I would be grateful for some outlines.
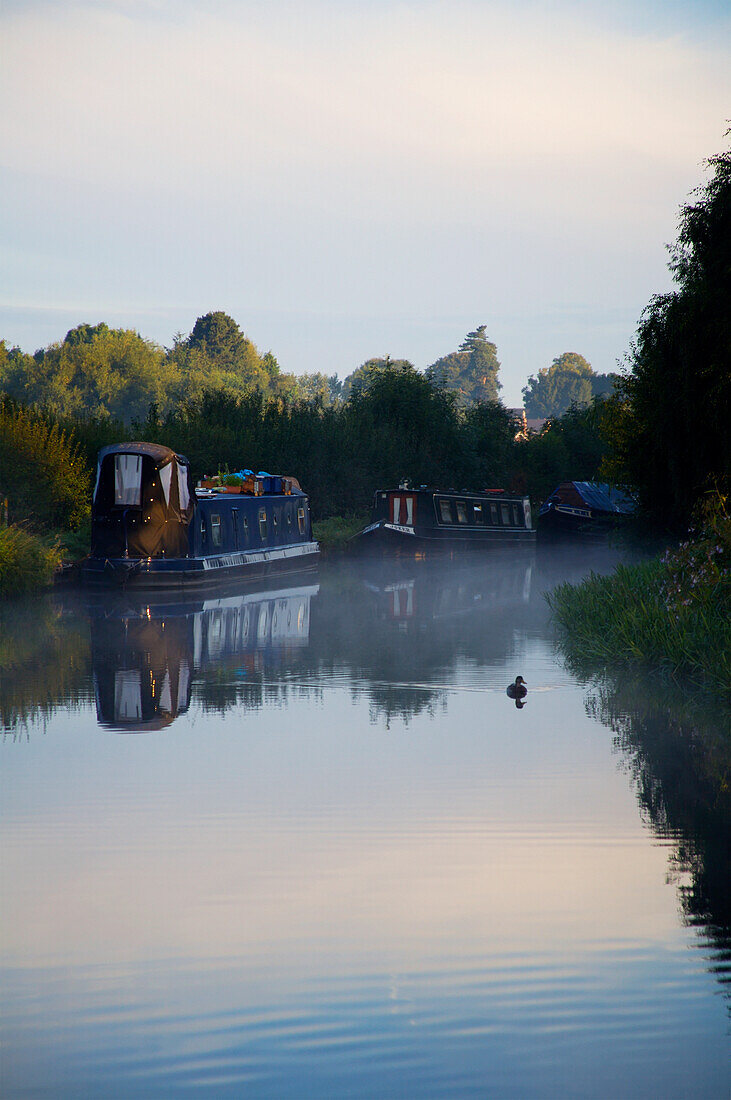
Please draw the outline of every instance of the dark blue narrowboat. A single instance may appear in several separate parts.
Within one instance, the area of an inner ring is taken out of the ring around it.
[[[232,491],[226,486],[197,491],[192,481],[188,459],[165,446],[136,442],[107,446],[100,451],[92,507],[92,546],[81,572],[87,581],[114,582],[137,587],[197,587],[218,580],[300,572],[317,564],[320,546],[313,540],[308,498],[293,480],[269,475],[253,481],[253,491]]]
[[[536,531],[532,528],[529,497],[509,495],[500,490],[471,491],[441,490],[422,487],[418,489],[380,490],[375,493],[370,524],[357,536],[364,542],[377,542],[408,547],[478,548],[498,544],[533,543]]]
[[[636,503],[626,492],[606,483],[575,481],[565,481],[560,484],[541,506],[538,518],[541,531],[553,530],[565,532],[590,532],[620,518],[632,515],[636,509]]]

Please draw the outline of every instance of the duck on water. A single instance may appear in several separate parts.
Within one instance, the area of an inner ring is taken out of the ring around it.
[[[197,587],[215,580],[298,572],[314,567],[319,557],[319,544],[312,539],[309,500],[295,479],[265,474],[246,477],[242,486],[195,489],[186,457],[163,445],[134,442],[105,447],[100,451],[92,507],[92,551],[81,567],[85,581],[130,584],[136,587]]]
[[[521,709],[525,704],[525,700],[528,693],[528,689],[526,683],[521,675],[517,675],[515,681],[508,686],[506,690],[507,696],[515,701],[516,708]]]

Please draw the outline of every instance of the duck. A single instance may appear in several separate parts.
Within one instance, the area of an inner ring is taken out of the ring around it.
[[[515,681],[507,687],[506,692],[509,698],[515,700],[516,706],[520,709],[525,705],[524,700],[528,693],[527,685],[521,675],[517,675]]]

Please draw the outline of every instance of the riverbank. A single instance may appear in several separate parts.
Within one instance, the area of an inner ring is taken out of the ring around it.
[[[51,585],[55,571],[60,565],[62,558],[62,551],[58,541],[38,536],[19,526],[12,525],[0,528],[0,598],[29,592]]]
[[[369,522],[369,514],[365,512],[346,514],[312,522],[313,537],[320,545],[321,551],[325,553],[343,551],[350,539],[359,533]]]
[[[619,566],[612,576],[590,575],[582,584],[561,584],[547,598],[561,632],[561,645],[573,669],[589,673],[602,669],[639,666],[677,678],[689,679],[731,700],[731,522],[726,518],[698,540],[686,542],[658,559],[633,566]]]

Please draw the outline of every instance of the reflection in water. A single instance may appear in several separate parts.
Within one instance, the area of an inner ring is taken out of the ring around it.
[[[128,732],[143,732],[164,728],[189,709],[193,682],[205,671],[236,658],[241,661],[240,675],[261,668],[264,659],[308,643],[311,599],[318,591],[318,585],[302,587],[244,594],[189,603],[146,603],[100,612],[91,619],[91,646],[98,720],[103,726]]]
[[[716,992],[727,984],[729,953],[729,738],[720,713],[689,706],[680,695],[652,699],[643,683],[603,682],[590,690],[557,660],[543,589],[612,565],[611,554],[571,547],[553,557],[538,549],[526,557],[491,555],[464,565],[410,561],[323,563],[317,585],[235,593],[195,603],[110,603],[81,594],[17,607],[0,632],[0,716],[11,732],[43,726],[46,736],[8,737],[3,766],[1,1017],[4,1097],[288,1096],[569,1098],[722,1096],[728,1091],[726,1016]],[[530,705],[517,714],[505,686],[519,673],[530,687]],[[637,801],[602,723],[612,728],[651,832],[638,817]],[[112,731],[169,730],[162,736],[100,736],[99,724]]]
[[[627,760],[643,815],[658,836],[671,842],[670,873],[677,887],[683,917],[712,948],[712,968],[727,993],[731,997],[731,718],[728,711],[688,695],[669,684],[662,691],[643,680],[626,676],[606,680],[588,696],[589,713],[615,732],[615,745]]]

